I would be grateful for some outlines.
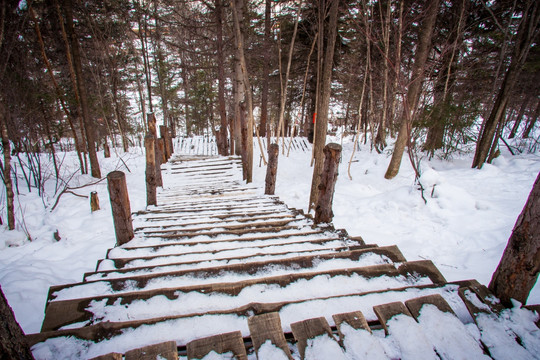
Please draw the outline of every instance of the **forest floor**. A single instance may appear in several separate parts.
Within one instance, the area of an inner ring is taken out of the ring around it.
[[[516,220],[523,207],[540,168],[540,156],[536,153],[513,156],[505,152],[491,164],[487,164],[480,170],[470,168],[472,153],[453,155],[452,160],[424,159],[421,163],[425,202],[415,181],[413,170],[405,154],[399,175],[390,181],[383,178],[389,159],[390,153],[378,154],[363,144],[355,154],[351,168],[352,181],[348,176],[347,168],[354,144],[346,137],[343,141],[343,153],[334,200],[334,227],[346,229],[351,236],[362,236],[366,243],[374,243],[380,246],[397,244],[408,260],[431,259],[449,281],[474,278],[487,285],[499,261]],[[80,281],[84,273],[95,270],[96,261],[104,256],[106,249],[114,247],[115,241],[106,181],[73,190],[76,194],[88,196],[91,191],[97,191],[100,198],[101,211],[90,212],[89,199],[64,193],[55,209],[50,211],[58,197],[49,155],[42,155],[42,167],[46,180],[44,196],[40,197],[34,187],[30,193],[19,170],[19,195],[16,200],[18,226],[15,231],[8,231],[4,224],[0,231],[0,285],[25,333],[39,332],[41,326],[49,286]],[[290,207],[307,210],[312,171],[310,164],[311,152],[292,151],[289,157],[280,154],[277,179],[276,194]],[[145,166],[143,148],[132,148],[129,153],[114,152],[110,159],[99,158],[103,175],[117,169],[126,173],[132,211],[144,210],[146,199],[144,178]],[[74,153],[63,154],[63,179],[71,178],[68,185],[72,188],[94,182],[91,177],[77,173],[77,160]],[[259,167],[259,152],[255,150],[254,181],[263,193],[266,167]],[[528,300],[529,304],[540,304],[540,287],[537,283]],[[53,235],[57,230],[61,239],[57,241]]]

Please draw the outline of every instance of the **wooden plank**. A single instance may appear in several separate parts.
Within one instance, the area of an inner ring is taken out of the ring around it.
[[[412,317],[412,315],[407,308],[402,302],[394,302],[375,306],[374,305],[373,309],[376,315],[384,329],[386,334],[388,334],[388,330],[387,323],[391,318],[397,315],[406,315]]]
[[[417,319],[419,317],[421,310],[424,305],[429,304],[436,306],[440,311],[450,313],[455,315],[453,310],[443,297],[439,294],[430,295],[416,298],[405,301],[405,305],[409,310],[412,315]]]
[[[187,344],[187,353],[188,359],[200,359],[213,351],[219,354],[223,354],[228,352],[232,352],[237,360],[247,360],[246,352],[241,332],[239,331],[216,335],[192,341]]]
[[[361,311],[355,311],[353,312],[337,314],[332,316],[336,326],[341,341],[343,344],[344,336],[341,330],[341,326],[345,323],[352,327],[354,329],[358,330],[362,329],[367,331],[371,333],[371,330],[364,316]]]
[[[412,261],[404,263],[400,267],[400,272],[413,274],[415,273],[426,274],[431,280],[435,284],[443,284],[447,282],[443,275],[433,263],[432,261],[428,260],[422,260],[418,261]]]
[[[111,353],[107,354],[92,358],[89,360],[121,360],[123,359],[123,355],[119,353]]]
[[[253,316],[248,319],[248,324],[254,349],[258,357],[260,347],[268,340],[270,340],[272,344],[281,349],[289,359],[293,359],[285,338],[282,327],[280,318],[278,312],[273,312],[265,314]]]
[[[161,343],[147,346],[137,349],[131,350],[125,353],[125,360],[155,360],[156,358],[170,360],[178,360],[178,353],[177,346],[175,341],[168,341]]]
[[[307,345],[308,340],[312,339],[325,334],[331,338],[336,340],[333,336],[331,329],[328,323],[324,317],[319,317],[293,323],[291,325],[292,332],[296,340],[301,359],[305,359],[305,352]]]

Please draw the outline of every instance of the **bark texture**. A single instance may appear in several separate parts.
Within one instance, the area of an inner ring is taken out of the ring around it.
[[[155,150],[155,139],[151,134],[147,134],[145,138],[146,162],[146,183],[147,205],[157,205],[156,186],[156,181]]]
[[[489,285],[489,289],[507,306],[511,305],[510,299],[513,298],[525,304],[531,290],[534,286],[537,280],[540,269],[540,172],[533,186],[533,188],[523,209],[517,220],[501,260],[493,276]]]
[[[403,108],[403,112],[401,118],[401,125],[395,145],[391,160],[385,175],[385,179],[392,179],[398,174],[405,147],[409,139],[412,121],[417,108],[421,93],[424,76],[424,71],[431,46],[431,41],[439,6],[439,0],[426,2],[427,10],[425,21],[422,23],[418,38],[417,50],[411,76],[411,81],[407,93]]]
[[[324,158],[323,149],[326,143],[327,128],[332,76],[334,54],[337,32],[337,25],[339,5],[339,0],[329,0],[330,6],[330,16],[328,28],[327,41],[322,69],[320,92],[320,100],[317,104],[314,142],[313,148],[314,166],[311,188],[310,197],[309,209],[312,209],[317,203],[318,191],[323,165]],[[320,28],[319,44],[324,43],[321,41],[322,33]],[[321,1],[320,6],[324,6],[325,1]]]
[[[113,171],[107,175],[108,185],[108,189],[110,197],[111,207],[117,242],[117,245],[121,245],[126,243],[133,239],[134,235],[129,198],[125,175],[122,171]]]
[[[314,216],[315,223],[330,223],[333,218],[332,203],[337,177],[342,148],[339,144],[331,143],[324,147],[324,155],[325,157],[323,171],[321,175],[321,180],[318,189],[319,189],[319,193],[317,205],[315,209],[315,218]]]
[[[275,191],[276,179],[278,162],[279,148],[278,144],[271,144],[268,149],[268,162],[265,181],[265,194],[270,195],[274,195]]]
[[[7,360],[16,359],[21,360],[34,359],[25,338],[25,335],[16,320],[14,314],[5,297],[0,286],[0,296],[1,294],[0,303],[0,360]]]
[[[1,113],[0,115],[1,137],[3,150],[4,160],[3,177],[6,190],[7,206],[8,230],[15,230],[14,202],[14,198],[13,185],[11,175],[11,149],[8,135],[8,131],[4,116]]]

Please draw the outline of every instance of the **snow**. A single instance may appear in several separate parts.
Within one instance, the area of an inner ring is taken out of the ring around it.
[[[515,222],[522,209],[540,168],[540,158],[537,153],[512,156],[505,152],[491,164],[487,164],[480,170],[470,168],[472,154],[457,155],[450,161],[424,159],[421,164],[425,204],[414,180],[413,171],[405,155],[398,177],[390,181],[383,178],[389,159],[389,153],[377,154],[364,145],[356,153],[351,168],[352,181],[347,175],[347,167],[353,144],[344,138],[344,150],[334,197],[334,225],[379,246],[397,245],[408,261],[431,259],[448,280],[476,279],[484,284],[488,284],[503,252]],[[0,285],[25,333],[39,332],[43,320],[45,303],[50,286],[81,282],[84,273],[94,271],[98,260],[105,257],[107,248],[114,248],[115,240],[106,181],[76,190],[78,194],[89,195],[92,190],[99,193],[101,210],[91,213],[88,199],[63,193],[56,210],[50,211],[55,199],[53,178],[46,183],[46,196],[41,200],[34,188],[30,194],[20,178],[19,183],[20,194],[16,200],[18,228],[9,232],[4,224],[0,229]],[[481,314],[478,333],[464,307],[456,307],[460,300],[449,285],[441,294],[450,304],[466,328],[454,337],[464,336],[464,347],[481,338],[496,358],[537,358],[540,352],[538,328],[530,327],[536,317],[533,313],[516,307],[504,311],[501,318]],[[330,322],[332,313],[327,307],[339,308],[340,312],[362,310],[367,319],[375,319],[371,307],[381,303],[400,301],[441,291],[426,289],[388,293],[383,300],[378,294],[367,297],[341,297],[325,303],[314,301],[309,314],[293,303],[279,311],[284,326],[307,317],[325,316]],[[280,153],[276,191],[276,195],[290,207],[307,210],[312,170],[308,152],[292,151],[289,158]],[[115,153],[110,159],[99,158],[103,175],[118,168],[126,173],[132,212],[145,210],[144,155],[140,148],[132,148],[129,153]],[[95,355],[107,350],[129,350],[129,344],[119,343],[124,337],[93,347],[83,341],[50,340],[34,349],[36,358],[54,358],[50,349],[62,349],[63,353]],[[410,348],[396,340],[384,339],[380,334],[355,331],[350,337],[375,344],[366,356],[373,359],[392,357],[400,352],[414,356],[423,342],[421,336],[415,337]],[[191,336],[206,336],[229,331],[231,323],[246,333],[245,319],[234,316],[209,316],[188,327]],[[64,160],[64,179],[73,175],[70,186],[82,185],[95,181],[89,176],[76,173],[76,155],[69,152]],[[160,334],[179,331],[172,322],[161,326],[155,334],[143,327],[132,331],[136,339],[159,341]],[[254,157],[254,191],[262,195],[266,168],[259,166],[257,150]],[[257,242],[242,243],[237,236],[222,235],[213,239],[229,243],[230,249],[259,246]],[[212,250],[208,238],[196,237],[192,242],[203,241],[199,245],[189,246],[190,252]],[[180,183],[179,192],[196,189],[197,179],[189,179]],[[138,250],[118,248],[110,252],[112,257],[134,255]],[[529,297],[528,304],[540,303],[540,287],[537,283]],[[395,321],[394,334],[399,333],[400,326],[411,331],[410,319]],[[513,334],[518,334],[525,346],[512,351]],[[449,351],[443,339],[433,338],[431,346]],[[96,282],[92,291],[109,291],[107,284]],[[313,341],[309,351],[316,350],[319,342],[333,341],[329,338]],[[264,209],[269,218],[279,205],[269,205]],[[168,255],[171,249],[157,247],[155,255]],[[352,264],[337,259],[332,266],[347,267]],[[160,226],[175,224],[169,214],[162,214],[167,219]],[[159,239],[147,238],[145,245],[160,245]],[[354,353],[340,353],[337,348],[332,356],[337,359]],[[330,238],[323,233],[314,233],[313,240]],[[109,261],[101,264],[100,270],[114,269]],[[57,229],[62,240],[56,241],[52,235]],[[187,217],[182,224],[187,230],[190,221]],[[306,238],[298,238],[298,251]],[[426,320],[444,315],[427,315]],[[324,281],[313,287],[325,288]],[[436,333],[436,322],[429,323]],[[135,223],[142,224],[143,214]],[[49,161],[47,155],[43,155],[43,162]],[[355,349],[357,355],[366,350]],[[159,265],[159,260],[152,260],[152,264]],[[199,214],[206,217],[215,212]],[[26,233],[31,235],[32,241],[28,241]],[[290,286],[302,287],[300,282]],[[324,262],[317,269],[325,269]]]

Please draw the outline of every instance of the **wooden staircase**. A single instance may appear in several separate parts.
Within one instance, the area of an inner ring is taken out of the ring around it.
[[[419,333],[435,319],[448,322],[459,340],[449,350],[446,341],[427,342],[427,354],[439,357],[458,348],[467,350],[478,358],[487,358],[492,349],[465,331],[465,326],[473,326],[477,314],[500,312],[486,288],[473,280],[448,283],[431,261],[407,261],[396,246],[379,247],[327,225],[317,225],[301,211],[289,208],[276,197],[263,195],[260,188],[242,183],[239,159],[234,157],[176,156],[164,168],[164,189],[158,194],[158,205],[134,214],[135,239],[126,244],[108,250],[105,258],[98,262],[96,271],[85,274],[82,282],[50,287],[41,333],[27,336],[37,358],[92,358],[106,354],[109,359],[174,358],[201,358],[213,351],[219,354],[228,353],[237,358],[279,359],[311,358],[317,341],[325,337],[325,347],[336,347],[350,355],[362,347],[354,339],[376,343],[383,330],[402,351],[397,357],[406,357],[408,334],[392,323],[398,315],[418,326],[410,329]],[[423,305],[436,315],[423,317]],[[365,351],[378,349],[389,356],[394,356],[379,345]],[[514,345],[526,351],[517,341]]]

